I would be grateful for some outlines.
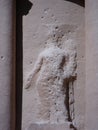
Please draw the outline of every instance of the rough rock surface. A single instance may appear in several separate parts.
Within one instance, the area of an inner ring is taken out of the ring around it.
[[[32,0],[33,6],[28,15],[24,16],[23,23],[23,35],[24,33],[23,42],[23,56],[24,54],[23,60],[24,78],[23,101],[22,128],[24,130],[29,127],[30,124],[39,124],[54,123],[58,123],[59,125],[69,120],[68,112],[78,129],[83,130],[84,122],[83,123],[84,117],[84,86],[85,82],[84,65],[85,56],[84,49],[84,11],[83,7],[67,1],[57,0],[38,0],[34,1]],[[60,86],[62,86],[64,78],[68,78],[72,75],[76,76],[71,72],[75,71],[73,63],[77,63],[77,73],[78,75],[76,80],[70,82],[68,85],[70,89],[70,93],[75,92],[69,96],[73,99],[69,102],[75,105],[70,105],[70,113],[68,107],[66,115],[66,104],[64,110],[64,99],[66,95],[63,90],[60,96],[57,90],[57,85],[61,90]],[[60,63],[64,60],[64,56],[66,60],[70,59],[66,57],[72,52],[72,59],[76,59],[75,58],[75,54],[77,53],[76,61],[72,62],[72,69],[70,73],[64,68],[62,68],[67,65],[65,61],[61,68],[59,68]],[[37,70],[38,72],[34,78],[28,77],[33,74],[36,67],[36,64],[38,68]],[[60,105],[61,112],[60,114],[58,110],[54,114],[50,113],[51,110],[55,111]],[[75,51],[70,51],[69,54],[70,46],[74,48],[74,44],[76,46]],[[55,98],[51,101],[47,98],[52,98],[59,95],[60,97],[59,99]],[[57,102],[61,101],[59,106],[55,105],[55,101]],[[48,95],[51,87],[52,92],[51,96]],[[65,117],[62,113],[65,112]],[[59,121],[56,120],[59,116]],[[68,72],[68,75],[64,76]],[[25,89],[26,86],[29,89]],[[48,87],[45,90],[44,87]],[[54,44],[50,44],[53,42]],[[72,91],[73,89],[74,87],[74,91]],[[40,107],[40,112],[39,110]]]

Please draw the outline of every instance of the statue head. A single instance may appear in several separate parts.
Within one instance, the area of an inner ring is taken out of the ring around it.
[[[61,32],[54,29],[55,30],[53,30],[50,32],[46,41],[46,47],[60,47],[61,46],[62,38],[63,36]]]

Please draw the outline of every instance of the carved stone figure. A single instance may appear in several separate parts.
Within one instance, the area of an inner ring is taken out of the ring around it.
[[[76,66],[76,62],[75,57],[76,57],[76,53],[75,49],[64,49],[60,48],[60,45],[58,41],[57,43],[57,39],[55,40],[54,41],[52,37],[52,41],[50,38],[47,42],[45,50],[39,54],[38,58],[36,62],[33,70],[27,80],[26,87],[24,88],[28,89],[31,86],[33,82],[36,82],[35,85],[36,85],[40,100],[39,111],[38,116],[42,121],[46,121],[51,123],[54,122],[60,122],[64,123],[66,121],[71,121],[73,117],[73,106],[70,107],[70,104],[72,104],[74,99],[73,96],[72,91],[73,88],[70,89],[69,86],[70,79],[74,76],[74,74]],[[69,92],[71,92],[71,98],[70,100]]]

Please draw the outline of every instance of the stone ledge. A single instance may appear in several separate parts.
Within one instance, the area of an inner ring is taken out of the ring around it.
[[[61,124],[30,124],[27,130],[76,130],[72,124],[68,122],[69,123]]]

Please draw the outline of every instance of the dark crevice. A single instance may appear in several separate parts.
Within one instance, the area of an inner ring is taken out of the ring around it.
[[[22,95],[23,79],[23,24],[22,26],[23,22],[22,20],[23,16],[23,15],[27,15],[33,4],[30,1],[26,0],[17,0],[16,3],[16,110],[15,114],[16,112],[16,117],[15,130],[21,130],[22,123],[21,125],[22,117]]]
[[[70,124],[70,128],[74,130],[78,130],[77,129],[73,124]]]
[[[76,76],[73,76],[71,77],[67,79],[66,78],[63,84],[63,90],[65,94],[65,102],[64,100],[65,106],[67,110],[68,119],[66,119],[70,122],[74,121],[73,120],[72,117],[70,113],[71,109],[70,111],[70,102],[69,104],[70,97],[69,92],[71,88],[72,90],[72,94],[74,97],[74,91],[73,84],[76,79]],[[71,87],[70,89],[70,84],[69,86],[70,82],[72,86]],[[74,101],[73,103],[73,110],[74,108]],[[74,110],[72,111],[74,112]],[[73,113],[73,114],[74,114],[75,113]]]
[[[65,86],[65,90],[66,88],[65,93],[66,97],[65,100],[65,104],[67,111],[68,117],[68,121],[72,122],[72,120],[70,114],[69,99],[70,98],[69,95],[69,80],[65,80],[65,84],[64,82]]]
[[[65,1],[69,1],[79,5],[83,7],[85,7],[85,0],[63,0]]]
[[[59,69],[63,69],[66,62],[65,57],[63,57],[61,62],[60,65]]]

